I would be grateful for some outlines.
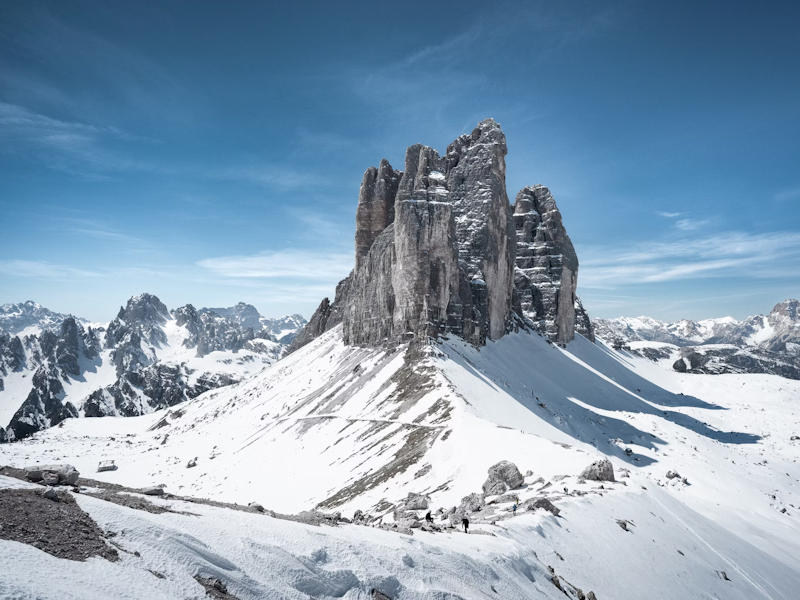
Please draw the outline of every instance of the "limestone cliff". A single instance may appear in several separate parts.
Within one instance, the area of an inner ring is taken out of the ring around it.
[[[364,172],[356,214],[355,269],[337,288],[335,302],[324,300],[304,331],[296,339],[291,349],[296,349],[341,322],[346,344],[374,346],[453,333],[477,345],[499,338],[516,325],[531,326],[561,344],[573,339],[577,318],[578,328],[591,338],[591,324],[582,308],[576,295],[578,260],[551,194],[543,185],[522,189],[512,210],[506,193],[505,176],[506,139],[498,123],[489,118],[449,145],[443,158],[435,149],[417,144],[407,149],[403,171],[397,171],[385,160]]]

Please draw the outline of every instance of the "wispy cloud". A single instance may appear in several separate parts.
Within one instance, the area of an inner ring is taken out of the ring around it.
[[[770,277],[796,277],[796,270],[787,267],[800,261],[800,232],[775,232],[758,234],[733,231],[706,236],[645,243],[621,250],[617,247],[595,247],[583,249],[582,255],[592,257],[581,262],[581,287],[610,288],[623,285],[632,285],[710,277],[733,276],[748,279]]]
[[[670,212],[658,211],[656,214],[662,217],[666,218],[670,218],[670,219],[679,217],[684,213],[680,212]]]
[[[776,193],[774,197],[777,201],[781,202],[785,202],[800,199],[800,186],[796,186],[798,187],[784,189]]]
[[[82,269],[71,266],[44,261],[30,260],[0,260],[0,273],[5,276],[14,277],[44,279],[65,280],[77,278],[96,277],[102,276],[100,272]]]
[[[700,229],[707,226],[710,222],[710,220],[704,219],[696,219],[689,218],[685,219],[680,219],[675,222],[675,227],[682,231],[692,231]]]
[[[224,277],[265,279],[288,278],[304,280],[337,281],[347,275],[353,264],[353,257],[351,253],[330,253],[301,250],[283,250],[250,255],[225,256],[199,260],[197,265]]]

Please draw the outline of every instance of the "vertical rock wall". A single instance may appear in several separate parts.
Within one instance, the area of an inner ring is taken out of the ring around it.
[[[477,345],[502,337],[510,327],[513,311],[531,320],[538,330],[560,344],[572,340],[576,326],[576,302],[579,309],[577,324],[590,332],[592,327],[576,296],[578,261],[552,196],[544,186],[525,187],[518,195],[512,214],[505,187],[506,140],[499,124],[487,118],[470,135],[462,135],[449,145],[443,158],[432,148],[418,144],[407,148],[404,171],[395,171],[386,160],[364,172],[356,217],[355,270],[338,285],[335,302],[324,301],[290,349],[296,349],[342,321],[344,342],[359,345],[378,345],[451,333]]]

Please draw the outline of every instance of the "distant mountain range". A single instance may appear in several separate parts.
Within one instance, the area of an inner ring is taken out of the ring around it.
[[[728,317],[696,321],[688,320],[665,322],[643,316],[593,320],[596,336],[617,349],[624,349],[655,360],[671,360],[673,369],[684,372],[719,374],[724,373],[769,373],[800,380],[800,300],[788,299],[775,305],[768,315],[753,315],[741,321]]]
[[[788,299],[775,305],[769,314],[752,316],[740,321],[730,317],[694,321],[685,319],[673,322],[665,322],[644,316],[593,320],[596,336],[608,341],[647,341],[664,342],[680,346],[691,346],[701,344],[732,344],[742,346],[752,346],[775,352],[786,352],[792,354],[800,354],[800,302],[796,299]]]
[[[229,308],[195,309],[191,304],[170,311],[155,295],[143,294],[131,298],[107,326],[95,326],[80,318],[54,312],[32,301],[0,306],[0,441],[13,441],[55,424],[68,417],[117,415],[135,416],[182,402],[210,389],[237,382],[277,360],[306,321],[299,315],[270,319],[262,317],[252,305],[241,303]]]

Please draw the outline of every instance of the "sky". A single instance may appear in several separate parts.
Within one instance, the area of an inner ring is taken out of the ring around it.
[[[268,316],[299,312],[307,317],[352,267],[355,210],[362,173],[384,157],[401,169],[406,146],[419,142],[444,151],[448,143],[490,115],[500,122],[508,138],[507,186],[510,199],[526,184],[549,185],[580,259],[578,292],[592,317],[647,314],[664,320],[764,313],[783,298],[800,296],[800,6],[793,2],[519,2],[291,3],[4,1],[0,11],[0,303],[34,299],[53,310],[108,321],[129,296],[148,290],[169,305],[224,306],[246,300]]]

